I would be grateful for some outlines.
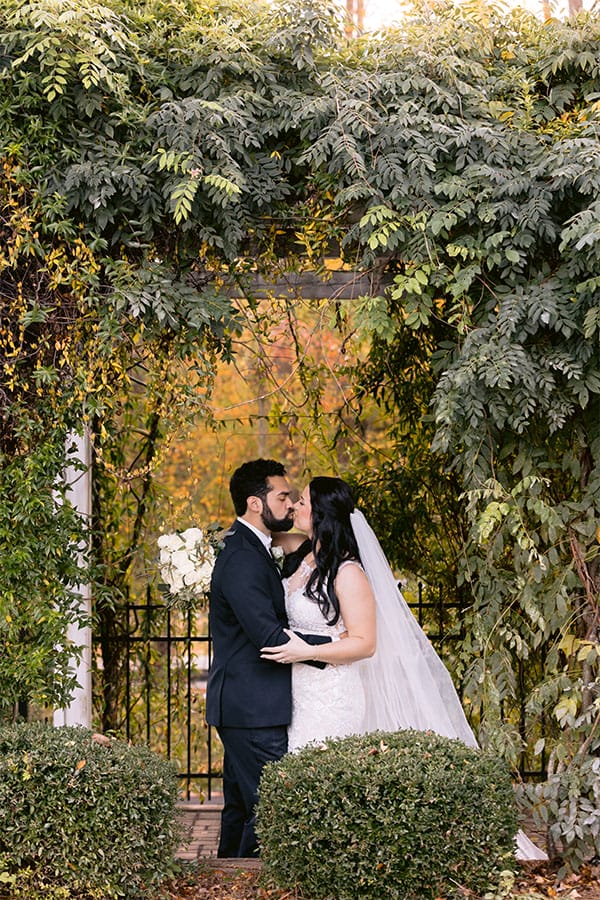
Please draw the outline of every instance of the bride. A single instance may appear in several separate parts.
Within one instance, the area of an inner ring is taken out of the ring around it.
[[[323,644],[320,649],[312,648],[290,631],[290,643],[261,651],[264,657],[280,662],[298,663],[309,658],[332,664],[316,671],[316,678],[308,666],[292,665],[292,720],[288,730],[288,749],[295,750],[309,742],[330,737],[340,737],[365,731],[366,701],[361,668],[354,663],[372,656],[376,646],[376,606],[371,585],[359,562],[360,554],[350,523],[353,502],[348,486],[335,478],[316,478],[304,490],[295,507],[294,525],[312,540],[302,543],[295,553],[287,556],[283,574],[291,573],[284,581],[286,608],[290,630],[309,629],[309,633],[331,636],[332,643]],[[299,535],[286,535],[286,545],[290,547],[290,539],[303,540]]]
[[[295,506],[294,526],[306,535],[291,534],[279,536],[287,555],[283,571],[290,642],[261,650],[263,658],[292,665],[292,720],[287,734],[290,752],[311,742],[376,731],[430,730],[476,748],[477,744],[449,674],[403,598],[378,541],[362,513],[355,509],[351,491],[342,479],[331,477],[313,478]],[[547,857],[520,831],[517,837],[517,859],[543,859]],[[295,634],[295,630],[332,636],[332,643],[310,646]],[[329,664],[322,670],[296,664],[315,659]]]

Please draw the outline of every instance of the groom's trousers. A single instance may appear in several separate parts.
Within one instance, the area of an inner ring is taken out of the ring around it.
[[[287,725],[270,727],[244,728],[218,726],[217,730],[224,748],[223,783],[224,804],[221,819],[221,832],[217,856],[224,858],[246,858],[258,855],[258,845],[255,830],[255,809],[258,798],[258,786],[265,763],[281,759],[287,751]]]

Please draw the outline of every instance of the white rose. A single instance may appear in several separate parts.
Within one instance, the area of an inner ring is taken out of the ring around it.
[[[174,533],[162,535],[158,538],[158,544],[159,548],[169,551],[172,551],[181,548],[182,542],[178,534]]]
[[[182,532],[181,535],[186,547],[193,549],[198,544],[203,542],[204,534],[202,530],[196,527],[192,527]]]
[[[165,579],[169,587],[172,594],[177,594],[185,587],[183,579],[181,575],[176,570],[171,570],[170,577],[167,579]]]
[[[189,554],[186,550],[177,550],[172,553],[172,564],[182,576],[182,577],[194,571],[195,565]]]
[[[162,579],[171,595],[194,593],[199,598],[209,590],[216,554],[205,533],[201,529],[193,527],[182,532],[163,535],[158,538],[159,554],[158,568]]]
[[[171,564],[171,559],[172,551],[164,548],[160,550],[159,559],[159,566],[162,568]]]
[[[205,591],[209,588],[211,579],[213,566],[212,563],[206,562],[201,566],[199,571]]]
[[[198,569],[195,568],[190,571],[183,574],[183,580],[186,586],[193,586],[198,584],[201,579],[201,575]]]

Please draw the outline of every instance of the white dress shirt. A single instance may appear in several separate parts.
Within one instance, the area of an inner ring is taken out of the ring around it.
[[[240,522],[253,532],[260,540],[265,547],[270,554],[271,552],[272,537],[270,534],[266,534],[257,528],[246,520],[238,516],[237,521]]]

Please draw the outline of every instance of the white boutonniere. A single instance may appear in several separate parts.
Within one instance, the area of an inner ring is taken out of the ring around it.
[[[282,569],[285,557],[285,553],[283,547],[279,546],[271,546],[271,554],[273,558],[280,570]]]

